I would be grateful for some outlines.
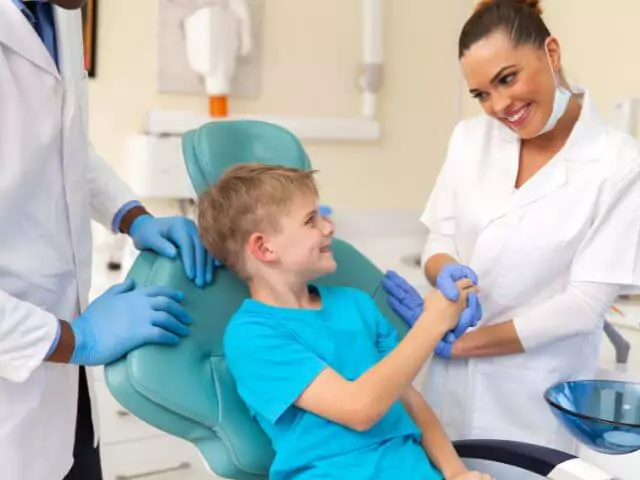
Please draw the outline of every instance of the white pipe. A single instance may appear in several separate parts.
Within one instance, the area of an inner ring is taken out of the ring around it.
[[[363,64],[381,64],[383,61],[383,50],[382,39],[383,35],[382,28],[382,0],[363,0]]]
[[[362,111],[364,119],[374,119],[376,114],[377,102],[377,94],[373,92],[367,91],[362,92]]]
[[[362,72],[360,80],[360,86],[362,90],[362,114],[365,119],[375,119],[377,108],[377,93],[381,87],[383,70],[382,64],[383,60],[383,33],[382,10],[382,0],[363,0],[362,6],[363,10],[363,45]]]

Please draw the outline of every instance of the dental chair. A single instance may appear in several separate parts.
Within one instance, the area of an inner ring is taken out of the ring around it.
[[[106,383],[111,393],[119,403],[137,417],[157,428],[192,443],[199,451],[209,470],[220,477],[237,480],[266,480],[274,454],[269,440],[236,392],[234,381],[226,365],[222,342],[225,326],[248,293],[246,285],[225,268],[217,270],[213,285],[202,289],[197,287],[186,277],[179,259],[171,260],[144,251],[139,255],[128,274],[139,285],[166,285],[183,291],[187,297],[183,303],[194,320],[190,336],[175,347],[148,345],[133,351],[105,368]],[[200,193],[216,182],[229,166],[246,162],[257,162],[306,169],[311,169],[310,161],[296,136],[277,126],[259,121],[226,121],[210,123],[183,135],[182,147],[188,173],[196,192]],[[498,479],[608,480],[614,478],[583,461],[565,453],[534,445],[492,440],[456,441],[456,449],[470,467],[488,471]],[[335,238],[333,248],[338,267],[336,272],[321,279],[318,283],[354,286],[369,293],[402,336],[408,328],[388,307],[384,290],[379,287],[384,274],[347,242]]]

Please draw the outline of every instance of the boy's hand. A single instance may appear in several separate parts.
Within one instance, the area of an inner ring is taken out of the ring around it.
[[[424,299],[425,304],[424,311],[430,318],[426,321],[435,322],[441,322],[448,332],[456,327],[462,313],[467,307],[467,299],[469,294],[478,291],[474,285],[472,280],[465,278],[456,282],[456,286],[459,293],[456,301],[448,300],[442,292],[435,289],[428,292]],[[418,321],[427,316],[423,314]]]
[[[382,282],[383,287],[388,295],[387,300],[391,309],[412,328],[423,313],[425,301],[418,291],[394,271],[388,271]],[[482,309],[477,294],[472,290],[468,295],[466,308],[462,312],[454,329],[450,330],[439,343],[435,351],[436,355],[445,358],[451,358],[452,345],[470,328],[476,326],[482,317]],[[459,300],[459,294],[457,284],[452,281],[451,285],[456,290],[454,296]],[[442,295],[449,298],[443,291]],[[474,279],[469,279],[475,284]],[[430,295],[436,295],[436,291]]]
[[[475,471],[465,471],[467,472],[458,473],[451,477],[447,477],[446,480],[494,480],[490,475]]]

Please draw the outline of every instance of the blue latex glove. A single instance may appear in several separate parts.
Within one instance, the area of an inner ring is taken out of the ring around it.
[[[388,271],[383,279],[383,287],[388,294],[388,302],[391,309],[412,328],[424,309],[424,300],[416,289],[394,271]],[[435,354],[450,359],[452,344],[470,328],[476,326],[482,317],[482,309],[476,293],[470,293],[468,297],[468,307],[462,312],[456,327],[447,333],[437,346]]]
[[[463,335],[469,329],[476,326],[482,319],[482,306],[478,298],[478,294],[471,292],[467,298],[467,308],[464,309],[460,315],[460,320],[458,320],[458,325],[445,336],[445,338],[448,342],[453,343]]]
[[[156,218],[149,215],[142,215],[133,222],[129,234],[138,250],[151,250],[160,255],[173,259],[180,253],[187,277],[195,282],[197,286],[202,287],[206,284],[213,284],[214,269],[221,264],[206,251],[200,238],[195,222],[185,217],[178,217]]]
[[[443,339],[438,344],[435,350],[435,354],[441,358],[451,359],[453,345],[469,328],[477,326],[482,317],[482,310],[480,302],[476,293],[470,293],[467,300],[468,306],[463,311],[455,328],[447,333]]]
[[[319,208],[319,212],[320,216],[329,217],[332,215],[333,211],[332,207],[325,205],[320,205]]]
[[[445,335],[445,340],[452,344],[464,334],[468,329],[476,326],[482,318],[483,311],[478,297],[476,293],[473,292],[468,294],[467,303],[467,307],[461,314],[460,318],[456,327]]]
[[[439,357],[447,359],[451,359],[452,354],[453,342],[449,341],[445,336],[438,344],[435,349],[434,354]]]
[[[470,268],[464,265],[456,264],[446,264],[441,270],[436,279],[436,288],[441,291],[446,298],[452,301],[457,301],[459,297],[459,293],[456,282],[464,278],[470,279],[476,287],[478,284],[478,278],[475,272]]]
[[[391,309],[411,327],[412,327],[422,313],[424,306],[424,298],[408,282],[394,271],[388,271],[383,278],[382,285],[388,295],[387,300]]]
[[[171,288],[158,286],[139,289],[134,289],[134,282],[129,279],[123,283],[115,285],[91,303],[84,313],[71,322],[71,328],[75,336],[75,348],[69,363],[88,366],[103,365],[116,360],[135,348],[148,343],[175,345],[179,342],[179,338],[189,334],[188,326],[193,320],[179,302],[183,300],[183,294]]]

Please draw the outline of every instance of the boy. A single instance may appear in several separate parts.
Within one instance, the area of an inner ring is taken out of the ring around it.
[[[353,288],[313,286],[313,280],[337,269],[331,252],[332,222],[318,215],[318,192],[311,172],[273,166],[247,164],[231,168],[199,201],[199,223],[203,240],[209,251],[249,284],[250,294],[227,326],[224,339],[225,354],[240,395],[272,441],[276,454],[269,476],[272,480],[299,479],[374,479],[387,480],[476,479],[487,478],[466,470],[432,411],[411,383],[442,337],[456,325],[470,291],[474,290],[470,281],[459,281],[460,300],[454,304],[435,291],[427,296],[425,313],[402,341],[368,295]]]

